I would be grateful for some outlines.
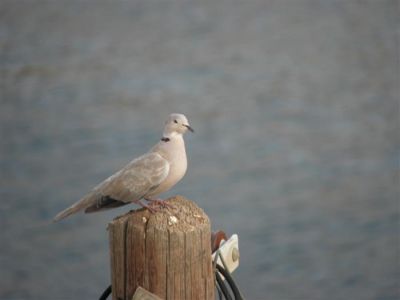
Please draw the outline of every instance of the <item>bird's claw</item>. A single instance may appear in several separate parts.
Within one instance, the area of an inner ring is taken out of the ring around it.
[[[150,202],[150,205],[148,206],[155,207],[169,208],[173,209],[176,208],[171,204],[169,203],[164,200],[158,199],[144,199]]]
[[[149,213],[155,213],[159,211],[159,210],[154,207],[153,208],[151,204],[149,205],[146,204],[141,202],[142,201],[138,201],[138,204],[142,206],[142,207],[147,209],[151,212]]]

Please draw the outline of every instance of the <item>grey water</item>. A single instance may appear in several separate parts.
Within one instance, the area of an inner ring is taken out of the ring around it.
[[[107,223],[133,206],[90,215],[79,214],[57,224],[49,223],[54,215],[80,198],[95,185],[159,140],[164,120],[169,113],[181,112],[187,115],[197,133],[186,136],[189,168],[185,178],[163,197],[180,194],[196,202],[209,215],[214,230],[223,229],[229,234],[238,233],[240,241],[240,265],[234,276],[246,299],[300,300],[305,299],[363,299],[390,300],[399,299],[399,79],[398,38],[399,18],[397,1],[294,1],[251,0],[247,1],[7,1],[0,2],[0,127],[1,131],[0,146],[0,299],[97,299],[110,282]]]

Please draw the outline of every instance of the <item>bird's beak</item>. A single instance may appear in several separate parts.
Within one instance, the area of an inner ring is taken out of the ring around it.
[[[183,126],[184,126],[190,131],[193,133],[194,133],[194,129],[192,128],[188,125],[184,124]]]

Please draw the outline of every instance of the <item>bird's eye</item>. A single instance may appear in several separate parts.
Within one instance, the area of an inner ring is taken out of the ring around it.
[[[178,123],[178,121],[176,120],[174,120],[174,123]]]

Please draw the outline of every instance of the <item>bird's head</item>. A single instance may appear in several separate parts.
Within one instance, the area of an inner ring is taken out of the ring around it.
[[[194,132],[194,131],[189,124],[189,123],[185,115],[176,113],[172,113],[168,118],[165,124],[163,135],[165,137],[172,137],[176,135],[180,135],[184,134],[187,130]]]

